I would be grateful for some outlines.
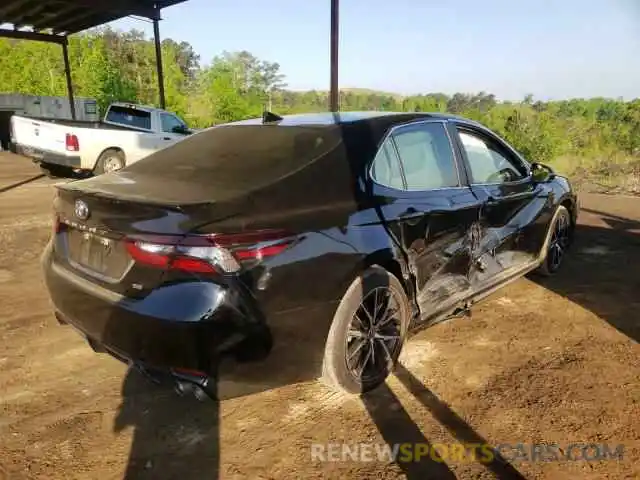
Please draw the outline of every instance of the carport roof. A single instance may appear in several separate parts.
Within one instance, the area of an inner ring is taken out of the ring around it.
[[[135,15],[152,19],[159,19],[161,9],[186,1],[187,0],[109,0],[105,1],[97,0],[2,0],[0,7],[0,24],[10,24],[9,28],[0,28],[0,36],[47,41],[62,43],[65,36],[94,27],[131,15]],[[24,27],[32,27],[25,31]]]

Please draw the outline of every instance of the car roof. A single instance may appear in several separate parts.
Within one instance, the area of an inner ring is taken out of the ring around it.
[[[342,112],[326,112],[295,114],[281,116],[282,120],[273,121],[269,123],[285,126],[308,126],[335,125],[360,122],[363,121],[373,121],[380,119],[403,121],[419,118],[449,119],[468,120],[448,114],[443,113],[423,112],[398,112],[376,111],[344,111]],[[225,125],[253,125],[262,123],[262,117],[228,123]]]

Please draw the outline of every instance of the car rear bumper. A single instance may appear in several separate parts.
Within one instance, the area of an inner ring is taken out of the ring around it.
[[[15,144],[16,153],[32,158],[35,161],[43,163],[73,168],[81,168],[81,157],[77,155],[66,155],[46,150],[36,148],[19,144]]]
[[[104,350],[125,361],[163,368],[178,368],[208,372],[215,370],[218,360],[229,353],[235,353],[249,341],[253,345],[268,342],[270,334],[264,323],[245,313],[236,305],[237,301],[227,288],[211,282],[188,282],[171,285],[157,289],[144,298],[136,300],[124,297],[85,280],[69,270],[54,263],[49,245],[42,257],[45,282],[55,309],[56,315],[60,322],[70,324],[83,334],[96,351]]]

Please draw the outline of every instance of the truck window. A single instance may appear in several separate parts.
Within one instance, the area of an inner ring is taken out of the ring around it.
[[[178,118],[174,115],[165,113],[161,113],[161,120],[162,128],[163,132],[172,133],[182,133],[182,132],[175,130],[177,126],[179,130],[186,131],[186,125]]]
[[[145,111],[123,106],[111,106],[107,114],[106,121],[132,127],[150,130],[151,128],[151,116],[150,112]]]

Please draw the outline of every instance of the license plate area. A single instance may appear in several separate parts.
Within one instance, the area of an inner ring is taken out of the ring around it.
[[[82,265],[95,271],[102,274],[106,273],[108,259],[113,247],[113,241],[109,239],[87,232],[82,232],[81,235],[78,262]]]
[[[124,274],[128,268],[130,261],[121,241],[103,236],[90,232],[71,229],[67,230],[68,259],[73,266],[90,274],[100,277],[104,280],[113,282],[119,280]]]

